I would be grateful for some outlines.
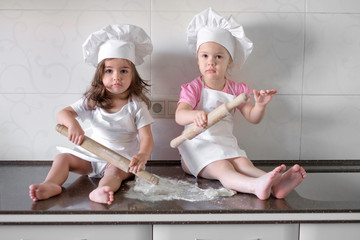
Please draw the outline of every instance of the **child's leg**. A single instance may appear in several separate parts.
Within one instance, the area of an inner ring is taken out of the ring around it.
[[[61,187],[68,177],[69,171],[72,171],[81,174],[89,174],[92,170],[91,163],[75,156],[70,154],[60,154],[55,157],[52,166],[44,182],[40,184],[33,184],[29,186],[29,197],[35,201],[47,199],[53,196],[60,194],[62,190]]]
[[[306,171],[301,167],[297,164],[296,164],[292,167],[282,175],[279,182],[273,186],[273,193],[276,198],[284,198],[295,188],[306,178]]]
[[[231,162],[227,160],[220,160],[212,163],[208,165],[201,171],[199,175],[205,178],[212,179],[217,179],[222,183],[224,187],[232,189],[239,192],[255,194],[259,199],[264,200],[270,196],[271,192],[271,188],[274,183],[278,181],[282,174],[285,169],[284,165],[277,167],[272,171],[268,173],[266,173],[259,177],[250,177],[244,174],[237,171],[236,170]]]
[[[106,203],[110,205],[114,200],[114,192],[115,192],[120,188],[122,181],[134,175],[130,173],[127,173],[114,166],[110,164],[109,164],[106,169],[103,177],[100,181],[98,187],[89,194],[89,197],[92,201],[100,203]]]
[[[254,165],[248,158],[244,157],[240,157],[238,158],[228,159],[232,164],[237,172],[241,173],[250,177],[259,177],[265,174],[266,174],[266,172],[254,166]]]

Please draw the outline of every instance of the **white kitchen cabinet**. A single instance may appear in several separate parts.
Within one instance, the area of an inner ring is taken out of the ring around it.
[[[0,225],[0,239],[9,240],[85,240],[98,240],[102,239],[111,240],[118,240],[122,239],[131,240],[152,240],[152,225]]]
[[[299,240],[343,240],[360,240],[360,223],[331,224],[325,223],[327,224],[300,224],[300,235]]]
[[[189,225],[153,225],[153,240],[225,240],[298,240],[298,234],[299,224],[233,224],[209,224],[205,225],[197,224],[193,224]]]

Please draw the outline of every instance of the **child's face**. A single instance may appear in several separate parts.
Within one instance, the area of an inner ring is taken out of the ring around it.
[[[226,48],[219,44],[214,42],[207,42],[200,45],[197,53],[199,69],[202,75],[205,82],[209,80],[212,81],[219,81],[217,80],[225,81],[225,77],[226,71],[230,63],[230,55],[226,49]]]
[[[127,60],[116,58],[112,59],[109,59],[105,60],[104,72],[103,73],[102,81],[106,89],[110,92],[117,95],[126,92],[131,84],[132,78],[131,66],[129,62]]]

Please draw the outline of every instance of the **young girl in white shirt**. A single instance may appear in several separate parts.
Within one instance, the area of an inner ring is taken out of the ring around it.
[[[111,204],[114,200],[114,193],[120,188],[122,181],[130,177],[144,167],[153,149],[153,139],[150,125],[153,121],[148,109],[151,101],[143,94],[148,85],[141,79],[135,67],[144,62],[143,58],[152,53],[152,43],[147,34],[140,27],[124,24],[126,25],[110,25],[90,35],[83,46],[85,62],[96,67],[96,71],[90,88],[80,100],[60,111],[57,116],[58,122],[68,128],[68,139],[79,146],[84,138],[84,132],[77,119],[90,121],[92,133],[90,137],[131,160],[128,173],[123,171],[78,146],[73,149],[58,147],[61,153],[56,156],[44,183],[30,185],[29,196],[34,201],[47,199],[62,192],[61,186],[66,180],[70,171],[84,175],[101,178],[98,187],[89,194],[90,200],[100,203]]]

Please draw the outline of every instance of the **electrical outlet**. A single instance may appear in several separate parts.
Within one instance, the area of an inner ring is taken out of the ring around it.
[[[163,100],[153,100],[152,99],[151,104],[150,112],[153,117],[165,117],[166,113],[165,102],[167,101]]]
[[[177,107],[177,103],[178,101],[173,98],[169,99],[159,98],[153,98],[155,99],[151,99],[151,101],[150,114],[151,114],[153,118],[174,118],[176,109]]]

